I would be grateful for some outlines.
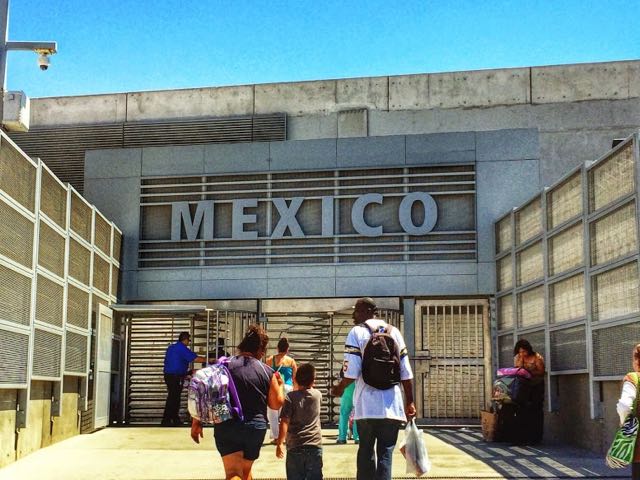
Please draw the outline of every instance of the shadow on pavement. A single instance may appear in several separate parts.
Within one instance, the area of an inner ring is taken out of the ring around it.
[[[602,479],[631,478],[630,467],[619,470],[612,470],[607,467],[603,457],[589,451],[565,446],[551,445],[522,446],[498,442],[485,442],[479,430],[467,428],[440,428],[427,430],[429,434],[465,452],[493,468],[507,479],[533,478],[550,480],[557,479]]]

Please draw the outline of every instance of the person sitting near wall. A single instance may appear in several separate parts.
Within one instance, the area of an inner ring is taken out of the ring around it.
[[[543,409],[544,399],[544,384],[545,364],[542,355],[534,351],[529,341],[520,338],[514,347],[514,366],[524,368],[531,374],[530,391],[529,401],[518,407],[518,412],[521,419],[519,426],[518,439],[520,443],[535,444],[542,442],[543,433],[544,413]]]
[[[168,390],[162,422],[161,426],[178,426],[182,424],[179,414],[181,396],[184,380],[189,372],[189,364],[192,362],[206,362],[205,358],[196,354],[188,348],[190,341],[190,334],[186,331],[180,333],[176,343],[169,345],[166,352],[164,360],[164,380]]]

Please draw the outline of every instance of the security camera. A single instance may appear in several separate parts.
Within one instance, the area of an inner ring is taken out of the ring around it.
[[[39,53],[38,58],[38,64],[41,70],[46,71],[49,67],[50,63],[49,54],[47,53]]]

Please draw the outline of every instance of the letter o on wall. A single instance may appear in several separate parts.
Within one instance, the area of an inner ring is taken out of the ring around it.
[[[437,206],[432,196],[423,192],[414,192],[406,195],[400,204],[399,209],[399,220],[403,229],[407,234],[414,235],[423,235],[433,230],[437,221],[438,212],[437,211]],[[414,225],[411,215],[413,204],[418,201],[423,204],[425,214],[423,224],[418,226]]]

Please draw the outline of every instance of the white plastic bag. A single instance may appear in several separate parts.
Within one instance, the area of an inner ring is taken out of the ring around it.
[[[431,466],[422,432],[417,426],[413,418],[407,425],[405,429],[405,435],[403,443],[400,448],[400,450],[406,460],[406,473],[411,473],[419,477],[430,472]]]

